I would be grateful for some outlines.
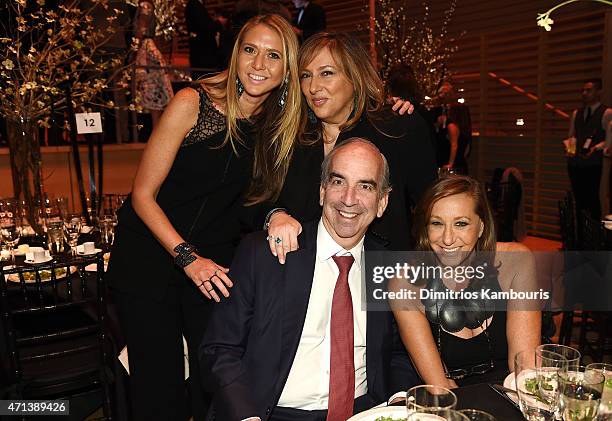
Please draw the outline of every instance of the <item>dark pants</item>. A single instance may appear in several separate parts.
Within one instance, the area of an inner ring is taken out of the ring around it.
[[[577,216],[578,220],[581,220],[582,210],[586,210],[594,218],[599,219],[601,211],[600,205],[599,194],[602,166],[577,166],[570,164],[568,166],[568,173],[575,200]]]
[[[203,390],[198,359],[198,348],[203,336],[211,305],[192,283],[185,280],[179,284],[169,286],[163,300],[158,302],[148,298],[115,291],[115,298],[123,331],[127,341],[130,371],[130,388],[133,420],[183,421],[193,414],[194,420],[204,420],[210,400]],[[191,399],[191,412],[187,397],[184,376],[184,359],[182,335],[186,338],[188,345],[190,377],[187,381]]]
[[[270,421],[325,421],[327,416],[327,410],[322,410],[308,411],[290,408],[280,407],[276,407],[273,412]],[[356,399],[354,405],[354,414],[364,411],[373,407],[382,402],[376,402],[373,398],[366,394]]]

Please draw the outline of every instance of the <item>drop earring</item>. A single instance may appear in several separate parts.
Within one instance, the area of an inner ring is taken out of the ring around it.
[[[281,89],[282,89],[278,104],[281,109],[284,109],[285,104],[286,104],[288,93],[288,77],[286,77],[284,81]]]
[[[238,97],[240,98],[244,91],[244,87],[242,83],[238,77],[236,77],[236,89]]]

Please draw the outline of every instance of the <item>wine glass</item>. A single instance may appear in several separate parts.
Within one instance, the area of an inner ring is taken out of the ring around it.
[[[531,348],[517,353],[515,357],[515,382],[520,408],[525,418],[530,421],[555,421],[559,405],[558,401],[559,389],[557,380],[558,372],[567,370],[567,361],[562,355],[543,350]]]
[[[457,403],[457,396],[449,389],[433,385],[419,385],[408,390],[406,394],[406,406],[409,412],[413,411],[418,412],[424,412],[434,414],[447,410],[454,409]]]
[[[578,366],[564,372],[559,372],[559,383],[561,392],[560,397],[560,408],[562,415],[564,421],[592,421],[596,419],[600,404],[605,380],[605,376],[599,370],[589,369],[583,366]]]
[[[115,215],[102,215],[99,219],[98,223],[99,225],[99,229],[101,237],[101,242],[108,246],[112,245],[114,241],[114,234],[116,223],[117,223]]]
[[[572,367],[577,367],[580,363],[581,353],[574,348],[568,346],[557,344],[542,344],[535,349],[539,350],[548,351],[553,353],[562,355],[567,361],[567,365],[568,369],[572,369]]]
[[[78,241],[82,226],[81,215],[77,213],[68,213],[64,219],[64,229],[67,235],[72,254],[76,254],[76,249]]]
[[[15,260],[14,247],[18,244],[20,237],[21,233],[20,228],[18,225],[18,219],[13,213],[6,212],[5,214],[7,216],[0,218],[0,233],[3,240],[9,248],[11,255],[11,260],[13,264]],[[9,217],[8,215],[12,215]]]
[[[612,364],[604,363],[593,363],[586,366],[586,368],[601,372],[605,378],[599,410],[599,417],[605,420],[612,419]]]

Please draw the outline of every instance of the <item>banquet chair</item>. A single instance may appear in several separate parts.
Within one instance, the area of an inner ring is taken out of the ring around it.
[[[8,358],[1,367],[10,384],[6,398],[17,399],[70,399],[70,419],[84,419],[89,413],[102,406],[105,419],[111,420],[110,386],[113,380],[107,331],[103,257],[99,254],[91,257],[76,257],[61,261],[32,266],[0,267],[0,286],[1,324]],[[85,269],[91,264],[96,271],[90,272]],[[76,412],[79,408],[82,412],[80,418]]]
[[[568,191],[563,199],[558,202],[558,206],[560,226],[560,230],[562,245],[561,249],[565,252],[576,250],[577,244],[577,234],[575,208],[575,204],[573,194]],[[570,345],[573,326],[574,324],[574,311],[566,308],[563,312],[559,334],[558,342],[561,344]]]
[[[522,196],[522,185],[513,174],[509,174],[507,182],[499,181],[494,177],[494,181],[486,184],[487,197],[491,206],[496,223],[497,235],[497,240],[505,242],[515,241],[515,223],[517,223],[520,203]]]
[[[605,270],[605,266],[609,264],[608,253],[604,253],[606,234],[602,223],[597,219],[593,218],[589,212],[583,211],[581,218],[579,241],[579,247],[588,258],[590,265],[593,269],[595,282],[593,287],[587,287],[593,296],[607,296],[605,282],[598,282]],[[596,307],[595,311],[589,304],[582,312],[579,339],[579,347],[583,355],[589,355],[596,361],[602,361],[604,354],[609,354],[612,350],[610,339],[610,330],[609,326],[610,316],[608,312],[600,311],[602,306],[598,301],[592,307]]]

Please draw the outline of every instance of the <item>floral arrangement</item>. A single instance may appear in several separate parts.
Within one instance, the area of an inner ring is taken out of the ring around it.
[[[0,113],[10,120],[35,120],[39,125],[47,126],[50,113],[66,106],[65,86],[69,83],[74,107],[79,108],[97,101],[101,92],[108,87],[109,80],[118,77],[130,77],[124,66],[125,56],[110,55],[105,53],[102,47],[118,29],[117,21],[121,16],[121,10],[110,8],[108,0],[88,0],[86,9],[84,0],[64,0],[56,7],[47,4],[47,0],[7,0],[5,7],[9,19],[0,25]],[[103,9],[106,23],[94,22],[93,15],[97,8]],[[103,105],[113,106],[112,102]]]
[[[408,16],[412,14],[407,0],[396,1],[392,0],[378,0],[377,5],[377,15],[375,24],[376,38],[376,45],[383,78],[386,79],[392,66],[396,64],[406,64],[411,66],[419,83],[420,89],[424,95],[431,98],[435,97],[441,84],[450,77],[450,72],[446,66],[449,59],[458,49],[456,39],[448,36],[448,28],[456,7],[456,0],[451,0],[449,8],[445,11],[443,23],[439,33],[435,33],[429,24],[429,7],[427,3],[423,3],[423,18],[416,17],[409,20]]]
[[[184,10],[187,2],[187,0],[146,0],[153,4],[155,17],[156,21],[155,34],[156,37],[162,37],[167,40],[171,39],[174,35],[187,33],[184,23],[184,20],[178,19],[181,14],[177,13],[179,9]],[[140,0],[124,0],[129,4],[133,6],[138,7]]]
[[[544,28],[547,31],[551,31],[554,20],[550,18],[551,13],[557,9],[566,5],[576,2],[581,0],[567,0],[548,10],[547,12],[538,14],[536,19],[537,21],[537,25]],[[594,1],[608,5],[612,7],[612,1],[608,0],[589,0]]]

